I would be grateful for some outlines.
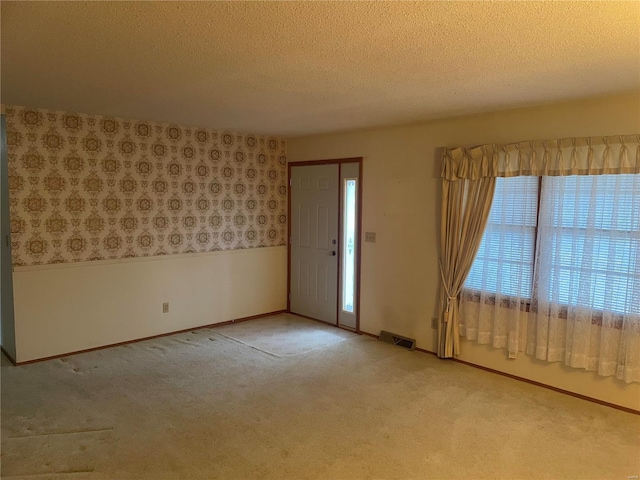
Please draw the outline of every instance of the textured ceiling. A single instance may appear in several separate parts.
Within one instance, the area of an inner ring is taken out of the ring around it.
[[[6,103],[289,136],[403,123],[640,89],[640,3],[634,2],[296,2],[1,2],[1,101]]]

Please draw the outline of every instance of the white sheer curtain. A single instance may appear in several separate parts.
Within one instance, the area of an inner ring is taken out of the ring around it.
[[[570,366],[595,371],[604,376],[614,375],[625,382],[640,381],[640,175],[601,175],[590,176],[543,177],[539,218],[535,286],[537,302],[533,304],[527,350],[538,358],[550,361],[563,361]]]

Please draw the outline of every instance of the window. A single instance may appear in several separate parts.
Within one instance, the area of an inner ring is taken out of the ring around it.
[[[465,285],[466,289],[531,300],[535,294],[540,299],[556,304],[587,307],[593,310],[636,315],[640,314],[640,175],[620,175],[498,178],[491,211],[481,245]],[[535,255],[538,256],[539,271],[534,271]],[[538,288],[534,294],[534,282]]]
[[[490,213],[484,235],[473,265],[465,284],[466,288],[476,290],[529,299],[532,293],[534,253],[536,234],[539,177],[515,177],[511,178],[497,178],[494,196]]]
[[[571,305],[583,306],[602,311],[610,311],[621,314],[640,314],[639,298],[640,275],[640,175],[603,175],[597,176],[546,177],[543,181],[540,218],[540,233],[548,252],[549,279],[548,288],[540,292],[550,302]]]
[[[342,257],[343,273],[342,284],[343,282],[342,310],[349,313],[355,313],[354,305],[355,301],[354,293],[355,289],[356,254],[355,250],[356,244],[356,179],[349,178],[344,180],[343,193],[344,197],[343,232],[343,236],[344,242],[342,246],[343,258]]]

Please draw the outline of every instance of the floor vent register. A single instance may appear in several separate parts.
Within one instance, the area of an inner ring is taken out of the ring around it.
[[[392,344],[400,346],[411,350],[415,350],[415,339],[413,339],[385,331],[380,332],[379,340],[383,342]]]

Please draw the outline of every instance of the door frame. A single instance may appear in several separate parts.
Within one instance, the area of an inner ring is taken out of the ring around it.
[[[288,162],[288,183],[287,216],[288,220],[287,233],[287,312],[291,313],[290,304],[291,280],[291,218],[291,195],[290,190],[292,182],[291,171],[292,167],[299,167],[319,165],[338,165],[338,179],[341,180],[341,165],[345,163],[358,163],[358,179],[359,185],[357,189],[357,219],[358,245],[356,257],[356,325],[355,332],[360,334],[360,302],[361,280],[361,262],[362,228],[363,157],[346,158]],[[341,184],[338,193],[339,212],[338,239],[338,279],[337,283],[338,293],[338,299],[336,309],[336,326],[351,331],[349,327],[344,327],[339,324],[340,294],[340,278],[342,278],[342,223],[343,218],[342,205],[343,190]]]

